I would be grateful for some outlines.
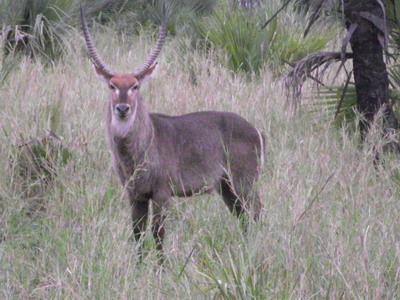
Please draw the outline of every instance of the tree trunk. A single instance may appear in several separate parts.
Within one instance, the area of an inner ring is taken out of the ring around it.
[[[378,111],[383,108],[383,124],[385,132],[390,132],[394,129],[399,129],[399,124],[394,114],[388,99],[388,75],[383,57],[383,50],[378,38],[378,34],[384,35],[373,23],[360,16],[359,12],[366,12],[383,19],[383,14],[382,9],[377,0],[344,0],[344,11],[346,19],[346,27],[348,30],[353,23],[358,25],[351,37],[350,42],[353,52],[353,56],[354,77],[357,96],[357,108],[361,112],[365,119],[360,122],[362,137],[364,138]]]

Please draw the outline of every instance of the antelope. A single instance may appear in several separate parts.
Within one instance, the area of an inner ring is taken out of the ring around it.
[[[110,90],[109,102],[107,106],[106,123],[108,140],[114,167],[121,183],[127,193],[130,203],[134,237],[138,242],[145,231],[151,202],[153,207],[152,232],[158,250],[163,251],[165,211],[169,206],[171,196],[187,197],[204,192],[215,190],[220,194],[230,211],[239,217],[245,214],[249,216],[250,206],[253,211],[252,218],[258,221],[262,206],[254,184],[258,180],[264,157],[264,137],[260,132],[241,116],[230,112],[202,111],[176,116],[172,116],[156,113],[149,113],[140,92],[141,87],[152,78],[155,73],[157,65],[155,61],[164,43],[167,33],[165,7],[163,14],[158,41],[143,66],[137,69],[132,74],[120,74],[110,70],[98,54],[89,30],[81,7],[81,20],[83,33],[91,59],[98,77],[107,84]]]

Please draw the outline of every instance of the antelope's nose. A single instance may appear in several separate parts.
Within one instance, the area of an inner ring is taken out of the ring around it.
[[[130,106],[127,104],[117,104],[116,107],[116,109],[119,115],[120,116],[122,117],[126,115],[129,110]]]

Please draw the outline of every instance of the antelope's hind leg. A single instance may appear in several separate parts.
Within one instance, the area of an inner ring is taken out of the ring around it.
[[[242,224],[246,232],[248,220],[249,215],[252,215],[253,220],[256,221],[259,219],[262,208],[262,204],[259,198],[259,196],[253,185],[249,183],[245,184],[238,182],[236,186],[231,183],[228,179],[221,180],[219,191],[225,203],[230,211],[242,221]]]
[[[242,216],[245,211],[245,207],[240,199],[235,193],[229,181],[225,179],[223,179],[220,184],[220,188],[218,190],[220,193],[224,201],[231,213],[232,213],[239,218]]]

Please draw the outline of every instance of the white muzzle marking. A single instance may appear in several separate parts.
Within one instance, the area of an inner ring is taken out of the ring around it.
[[[112,117],[111,124],[113,131],[116,136],[122,137],[126,137],[131,130],[132,130],[137,113],[137,108],[138,104],[136,100],[134,110],[132,114],[127,116],[126,119],[122,119],[118,117],[115,113],[113,108],[111,106],[112,113]]]

